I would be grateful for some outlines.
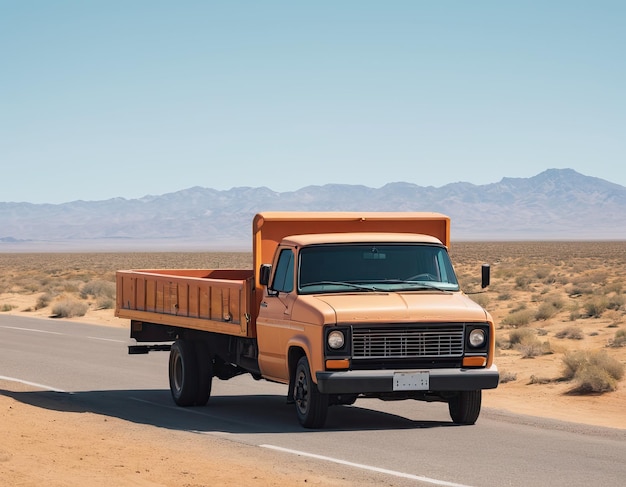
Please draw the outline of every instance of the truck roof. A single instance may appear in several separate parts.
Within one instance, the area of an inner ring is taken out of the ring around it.
[[[368,232],[362,232],[360,233],[345,233],[307,234],[287,236],[283,238],[283,242],[289,245],[302,246],[331,243],[337,243],[341,244],[346,243],[424,243],[429,244],[442,245],[442,242],[437,238],[430,235],[420,234],[392,233]]]

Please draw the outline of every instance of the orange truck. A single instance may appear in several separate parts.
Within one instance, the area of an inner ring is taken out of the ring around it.
[[[263,212],[253,218],[253,270],[218,269],[214,270],[118,270],[115,316],[130,320],[130,334],[137,342],[128,348],[131,355],[160,350],[169,351],[169,385],[174,402],[180,406],[202,406],[209,400],[213,377],[225,380],[247,372],[255,378],[288,384],[287,401],[294,404],[299,423],[306,428],[322,428],[330,405],[351,405],[360,397],[373,397],[385,400],[412,399],[447,403],[452,422],[473,425],[480,414],[482,390],[498,387],[499,373],[493,361],[495,344],[494,325],[491,315],[461,291],[447,251],[450,241],[450,218],[439,213],[405,212]],[[482,288],[489,284],[489,265],[482,265]]]

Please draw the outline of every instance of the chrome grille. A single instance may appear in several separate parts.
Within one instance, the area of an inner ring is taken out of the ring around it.
[[[373,328],[353,327],[353,359],[413,358],[442,357],[458,357],[463,355],[464,324],[445,325],[416,325],[409,328],[405,327],[401,328],[387,327]]]

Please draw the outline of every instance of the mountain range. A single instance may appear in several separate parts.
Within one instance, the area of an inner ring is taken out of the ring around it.
[[[305,187],[296,191],[279,193],[264,187],[240,187],[224,190],[196,187],[157,196],[150,195],[137,199],[116,198],[99,201],[76,201],[60,204],[0,203],[0,251],[22,251],[225,250],[251,250],[251,222],[255,213],[262,211],[434,211],[450,215],[452,223],[452,240],[487,241],[502,240],[626,240],[626,187],[601,179],[583,175],[571,169],[549,169],[531,178],[504,178],[497,183],[478,185],[462,182],[436,187],[424,187],[404,182],[389,183],[379,189],[358,185],[332,184]]]

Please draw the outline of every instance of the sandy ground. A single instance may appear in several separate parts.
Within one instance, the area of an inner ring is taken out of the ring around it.
[[[338,486],[355,485],[382,485],[375,475],[351,471],[348,479],[345,468],[282,454],[241,444],[219,436],[203,435],[190,439],[188,434],[130,423],[120,419],[101,416],[92,413],[59,411],[48,405],[35,406],[21,402],[11,394],[34,389],[23,384],[0,380],[1,441],[0,446],[0,485],[27,487],[33,486],[180,486],[185,487],[250,485],[255,486],[310,485]],[[516,369],[517,380],[501,385],[496,390],[484,391],[483,407],[517,413],[601,426],[626,429],[626,387],[622,381],[618,390],[609,394],[583,396],[567,394],[571,386],[566,383],[529,384],[531,377],[557,377],[559,365],[551,355],[522,360],[514,351],[501,352],[496,361],[501,370]],[[101,310],[73,320],[80,322],[118,327],[128,327],[128,321],[114,318],[112,310]],[[3,300],[18,304],[9,314],[46,318],[45,311],[21,312],[33,298],[17,295],[3,295]]]

